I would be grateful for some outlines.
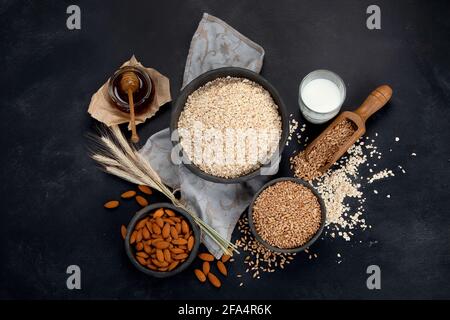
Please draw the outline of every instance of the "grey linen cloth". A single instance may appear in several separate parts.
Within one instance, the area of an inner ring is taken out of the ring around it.
[[[230,240],[239,217],[249,204],[254,194],[266,181],[268,177],[260,176],[245,183],[233,184],[224,184],[209,182],[195,175],[184,166],[173,164],[171,159],[172,145],[169,128],[167,128],[151,136],[140,152],[160,175],[164,183],[174,189],[179,189],[181,194],[181,200],[226,239]],[[261,69],[264,56],[264,49],[241,34],[221,20],[205,13],[192,39],[184,73],[183,87],[196,77],[205,72],[214,69],[227,66],[243,67],[259,73]],[[216,243],[206,235],[202,234],[202,241],[208,249],[216,258],[220,258],[223,253]]]

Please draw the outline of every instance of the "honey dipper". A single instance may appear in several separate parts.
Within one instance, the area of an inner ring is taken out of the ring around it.
[[[130,111],[130,123],[132,132],[131,141],[136,144],[139,140],[139,137],[136,132],[135,113],[134,102],[133,97],[133,93],[137,91],[139,87],[139,80],[135,73],[131,71],[128,71],[123,74],[120,81],[120,86],[122,91],[128,93],[128,100]]]
[[[353,112],[347,111],[342,112],[314,141],[309,144],[305,151],[305,155],[307,159],[310,153],[321,139],[332,129],[338,124],[345,120],[347,120],[353,123],[356,129],[352,136],[345,141],[345,143],[341,144],[338,150],[329,158],[325,164],[318,169],[319,172],[323,174],[366,132],[365,121],[373,114],[383,107],[390,99],[392,95],[392,89],[387,85],[382,85],[371,92],[371,93],[361,105],[360,107]]]

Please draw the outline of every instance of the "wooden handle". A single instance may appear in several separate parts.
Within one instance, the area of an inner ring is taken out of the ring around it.
[[[130,121],[132,133],[131,140],[134,144],[135,143],[139,142],[139,136],[137,135],[135,119],[135,112],[134,107],[133,94],[131,89],[132,88],[128,89],[128,97],[130,109]]]
[[[392,95],[392,89],[387,85],[383,85],[372,91],[372,92],[355,112],[361,117],[364,122],[373,114],[383,107],[390,99]]]

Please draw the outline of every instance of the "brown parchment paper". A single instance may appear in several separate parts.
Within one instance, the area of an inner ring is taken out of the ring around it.
[[[92,117],[109,126],[130,122],[130,117],[129,113],[122,112],[116,107],[109,97],[108,91],[108,87],[110,79],[92,96],[89,106],[88,112]],[[155,87],[155,92],[154,99],[146,106],[142,107],[146,110],[136,116],[136,124],[142,123],[153,116],[159,109],[163,105],[170,101],[171,101],[170,86],[169,79],[154,69],[144,67],[133,55],[130,60],[126,61],[121,67],[130,65],[131,66],[139,66],[146,69]]]

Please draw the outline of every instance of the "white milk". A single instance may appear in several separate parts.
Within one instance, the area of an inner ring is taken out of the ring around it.
[[[311,110],[322,113],[326,113],[338,108],[341,103],[342,98],[338,87],[335,83],[329,80],[325,79],[315,79],[306,84],[301,91],[301,96],[303,101]]]

